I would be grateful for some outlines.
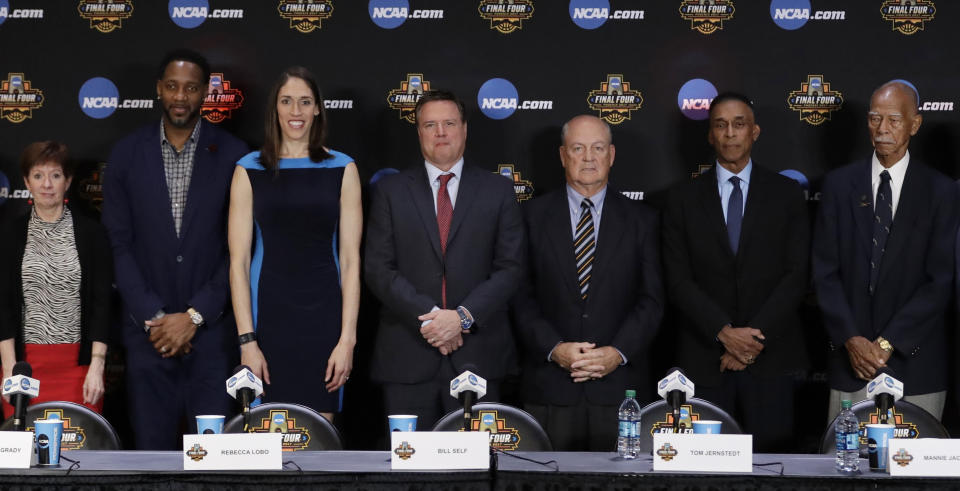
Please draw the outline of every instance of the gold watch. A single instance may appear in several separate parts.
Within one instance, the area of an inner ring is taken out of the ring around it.
[[[882,337],[878,337],[876,341],[882,350],[890,354],[894,349],[892,345],[889,341]]]

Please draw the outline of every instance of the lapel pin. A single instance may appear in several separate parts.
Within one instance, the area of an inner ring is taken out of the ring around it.
[[[215,153],[216,152],[218,148],[216,144],[211,144],[207,146],[207,151],[211,153]]]
[[[859,206],[862,207],[866,207],[871,206],[871,202],[868,200],[867,195],[861,195],[860,198],[860,202]]]

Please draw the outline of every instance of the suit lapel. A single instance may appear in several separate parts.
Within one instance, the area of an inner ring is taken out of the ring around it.
[[[458,188],[456,202],[453,212],[452,221],[449,232],[447,241],[448,247],[454,240],[457,232],[461,225],[464,221],[476,199],[479,187],[477,182],[479,177],[475,172],[482,172],[464,165]]]
[[[861,169],[854,173],[854,179],[851,183],[850,204],[856,225],[861,237],[860,242],[864,253],[868,259],[872,252],[874,215],[872,182],[870,173],[871,163],[868,159]]]
[[[555,203],[548,207],[549,218],[547,217],[548,223],[546,227],[551,248],[557,259],[556,263],[565,285],[569,292],[570,298],[581,299],[577,281],[576,266],[573,243],[573,233],[570,218],[569,204],[565,185],[561,190],[556,192],[556,198]]]
[[[597,240],[594,263],[591,275],[590,290],[594,292],[597,286],[612,275],[606,273],[618,247],[625,228],[626,212],[623,208],[623,204],[618,200],[617,191],[608,186],[604,200],[603,209],[600,220],[600,231]],[[596,297],[590,295],[587,302]]]
[[[138,187],[143,196],[131,196],[131,199],[138,199],[157,204],[158,216],[158,225],[166,236],[175,243],[177,239],[176,230],[171,211],[170,200],[162,154],[159,123],[153,127],[154,131],[144,139],[143,143],[140,147],[141,156],[140,160],[141,166],[137,173],[137,178],[143,185]]]
[[[216,165],[214,154],[216,147],[212,142],[211,127],[202,123],[195,152],[190,185],[181,225],[181,237],[185,236],[193,219],[197,212],[205,204],[200,202],[205,195],[203,191],[205,185],[213,179]]]
[[[916,170],[916,166],[922,165],[918,162],[909,163],[904,179],[891,231],[885,246],[885,251],[881,262],[878,282],[882,282],[887,273],[896,266],[896,259],[911,237],[914,226],[917,222],[920,205],[920,196],[927,188],[921,174]]]
[[[433,249],[438,259],[442,259],[439,237],[439,233],[431,186],[428,181],[428,177],[422,162],[414,169],[407,173],[408,185],[413,203],[423,225],[426,230]]]
[[[713,171],[705,173],[695,179],[698,187],[698,195],[702,211],[707,221],[706,225],[718,242],[722,244],[723,249],[729,256],[733,255],[729,242],[723,210],[717,184],[716,171],[715,168]]]

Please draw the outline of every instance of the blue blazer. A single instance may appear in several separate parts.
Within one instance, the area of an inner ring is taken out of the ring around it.
[[[833,170],[825,178],[815,231],[812,263],[817,294],[830,342],[830,387],[850,392],[862,389],[866,382],[856,378],[843,343],[853,336],[862,336],[872,341],[878,336],[886,338],[895,348],[887,364],[904,384],[906,394],[923,394],[947,389],[947,329],[945,317],[953,286],[954,248],[958,224],[958,198],[956,185],[945,176],[914,159],[909,163],[890,234],[880,267],[878,283],[873,297],[868,292],[874,214],[870,158]]]
[[[191,181],[179,239],[176,234],[161,154],[159,121],[137,130],[117,143],[112,151],[104,178],[104,203],[102,220],[108,231],[114,254],[116,283],[124,303],[124,339],[134,335],[144,340],[143,323],[162,309],[169,313],[184,312],[191,305],[202,314],[209,327],[213,328],[229,309],[227,222],[230,184],[236,161],[249,151],[247,145],[236,137],[204,121],[201,125]]]

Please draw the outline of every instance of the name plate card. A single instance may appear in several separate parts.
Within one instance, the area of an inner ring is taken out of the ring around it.
[[[653,471],[735,472],[748,473],[752,472],[752,435],[716,434],[668,434],[654,433],[653,438]]]
[[[889,446],[887,467],[891,476],[937,476],[960,477],[960,440],[954,439],[944,439],[927,438],[923,439],[890,439]]]
[[[34,433],[22,431],[2,431],[0,434],[0,468],[6,468],[29,469],[33,452],[33,445]]]
[[[233,434],[191,434],[183,435],[183,470],[229,470],[234,471],[257,470],[282,470],[282,433],[237,433]]]
[[[489,469],[489,433],[485,431],[479,432],[391,432],[391,470],[444,470]]]

